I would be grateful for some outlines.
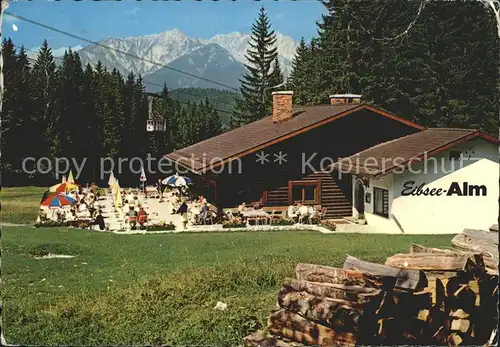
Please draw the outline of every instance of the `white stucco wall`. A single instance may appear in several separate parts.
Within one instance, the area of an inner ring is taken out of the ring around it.
[[[498,218],[499,178],[500,168],[498,162],[498,147],[481,139],[476,139],[454,147],[427,161],[427,170],[424,170],[424,164],[413,165],[409,170],[384,176],[383,180],[370,180],[370,187],[365,189],[372,194],[371,204],[365,203],[365,216],[369,225],[377,231],[389,233],[424,234],[450,234],[459,233],[465,228],[488,229],[491,225],[496,223]],[[465,181],[470,185],[484,185],[487,190],[486,196],[447,196],[445,192],[440,196],[405,196],[401,194],[407,181],[415,181],[415,188],[424,182],[425,187],[448,190],[452,182],[457,182],[462,190],[462,185]],[[389,218],[381,217],[373,214],[373,186],[389,189]],[[459,162],[452,163],[449,158],[449,151],[462,151],[463,159],[461,167]]]
[[[376,187],[388,190],[389,200],[389,212],[390,214],[393,197],[393,177],[392,173],[375,180],[370,180],[368,187],[364,186],[365,194],[365,218],[372,232],[373,231],[383,233],[401,233],[396,224],[391,219],[380,216],[373,213],[374,209],[374,187]],[[356,191],[355,187],[356,182],[359,178],[353,175],[353,201],[356,201]],[[353,203],[353,216],[357,216],[359,212],[357,211],[355,203]],[[369,203],[366,202],[366,194],[368,193],[372,196]]]

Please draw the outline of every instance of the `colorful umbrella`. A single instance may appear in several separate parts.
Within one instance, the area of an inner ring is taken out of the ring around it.
[[[64,175],[63,175],[61,184],[62,183],[66,183],[67,179],[66,181],[66,176]]]
[[[57,193],[55,194],[50,196],[44,200],[41,204],[41,206],[47,206],[50,208],[59,208],[59,207],[71,205],[76,202],[76,200],[62,193]]]
[[[63,193],[73,190],[78,188],[78,185],[73,183],[66,182],[64,183],[60,183],[50,187],[49,190],[50,192]]]
[[[168,185],[177,187],[184,186],[188,185],[193,183],[191,179],[190,178],[185,176],[174,175],[166,178],[162,181],[162,183]]]

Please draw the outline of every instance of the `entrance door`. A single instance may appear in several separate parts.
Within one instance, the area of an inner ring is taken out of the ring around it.
[[[365,209],[364,202],[364,195],[365,197],[364,187],[363,183],[359,180],[356,182],[355,189],[355,208],[359,214],[364,214]]]

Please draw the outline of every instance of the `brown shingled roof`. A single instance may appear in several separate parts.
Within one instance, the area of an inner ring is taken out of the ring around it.
[[[484,133],[474,129],[436,128],[431,128],[423,131],[380,144],[372,147],[346,158],[340,160],[332,165],[333,169],[356,174],[361,176],[374,177],[382,176],[387,174],[398,168],[409,165],[410,163],[420,161],[427,157],[432,157],[460,143],[479,137],[493,143],[497,144],[498,140]]]
[[[367,109],[421,130],[425,129],[416,124],[383,111],[367,105],[318,105],[309,107],[293,108],[293,118],[278,124],[273,122],[272,115],[233,130],[176,151],[169,153],[166,157],[179,163],[197,173],[207,168],[212,160],[217,159],[219,163],[243,156],[273,144],[347,115],[362,109]]]

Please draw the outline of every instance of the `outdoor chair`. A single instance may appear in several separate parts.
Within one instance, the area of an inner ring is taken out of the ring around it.
[[[319,215],[319,219],[321,220],[325,218],[326,217],[327,209],[326,207],[323,207],[320,212]]]
[[[208,221],[209,222],[211,223],[209,224],[213,224],[214,219],[214,215],[213,211],[209,210],[206,212],[206,216],[202,219],[203,224],[206,225]]]
[[[148,216],[146,215],[140,215],[138,218],[138,223],[142,228],[148,221]]]
[[[311,224],[315,224],[319,223],[319,217],[320,211],[314,210],[314,212],[308,216],[308,223]]]
[[[277,215],[275,210],[272,210],[271,214],[268,217],[268,222],[270,225],[276,220],[278,220],[283,217],[279,215]]]
[[[128,224],[129,224],[131,230],[137,223],[137,217],[133,216],[129,216],[127,219]]]

